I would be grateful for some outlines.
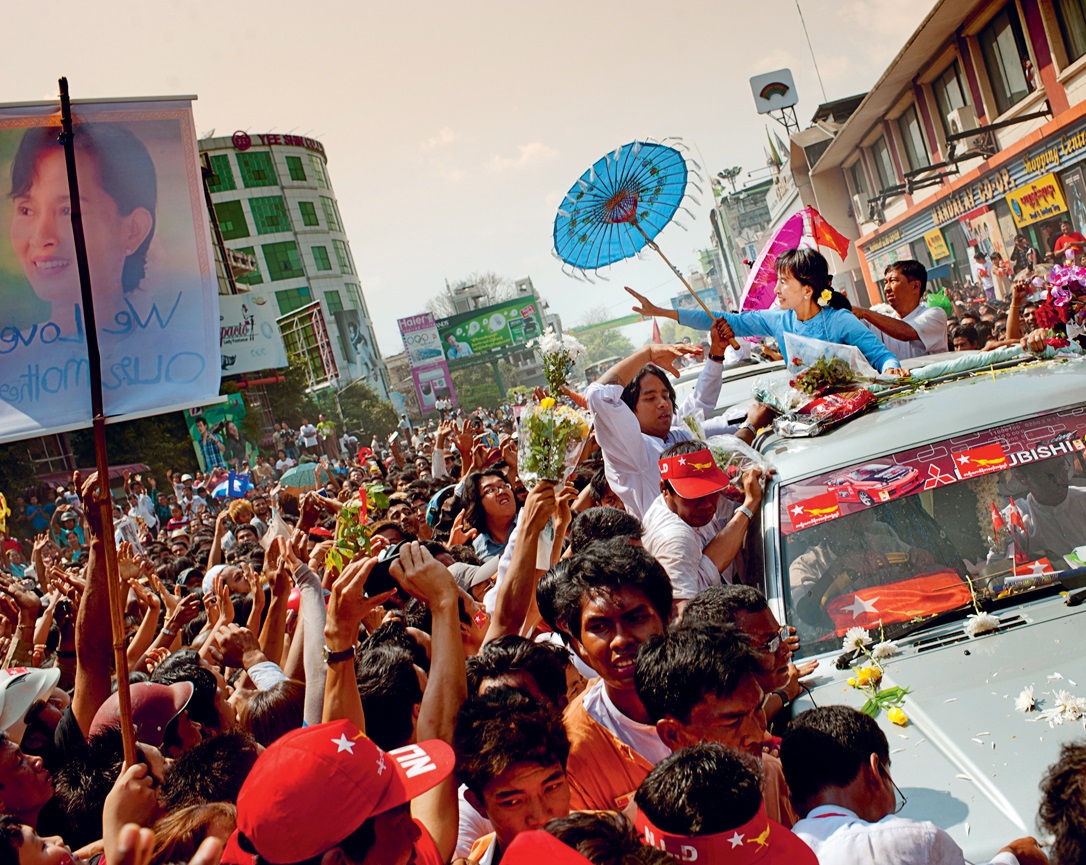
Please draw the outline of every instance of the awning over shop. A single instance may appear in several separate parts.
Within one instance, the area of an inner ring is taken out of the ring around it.
[[[952,278],[952,264],[955,262],[948,262],[928,269],[927,274],[929,281],[944,278]]]

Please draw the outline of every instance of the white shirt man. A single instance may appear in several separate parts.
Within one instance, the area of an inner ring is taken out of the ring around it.
[[[305,448],[316,448],[318,444],[318,432],[316,427],[307,421],[298,431],[302,439]]]
[[[672,583],[675,602],[680,605],[708,587],[732,582],[734,572],[733,561],[741,547],[754,512],[760,505],[761,491],[760,477],[744,478],[744,504],[738,507],[723,494],[731,485],[731,480],[717,465],[710,450],[692,442],[670,447],[659,461],[661,476],[661,493],[645,514],[643,544],[665,569]]]
[[[919,262],[907,260],[893,263],[885,271],[885,290],[887,301],[894,309],[897,318],[881,314],[859,307],[854,307],[853,312],[865,325],[898,359],[914,358],[948,351],[947,332],[947,315],[943,309],[921,303],[926,283],[926,270]]]

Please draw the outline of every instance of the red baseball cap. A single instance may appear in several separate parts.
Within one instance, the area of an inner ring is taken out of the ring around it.
[[[349,721],[342,720],[293,730],[278,739],[258,758],[241,789],[237,802],[237,832],[227,845],[222,862],[249,865],[255,853],[271,863],[293,863],[307,860],[333,847],[357,829],[365,820],[404,804],[437,785],[452,773],[455,760],[452,748],[442,741],[432,740],[384,752]]]
[[[763,803],[748,822],[729,830],[709,835],[687,836],[665,832],[654,825],[638,807],[634,824],[644,843],[672,854],[684,861],[727,862],[732,865],[769,865],[776,862],[785,865],[818,865],[818,860],[811,848],[785,826],[768,819]]]
[[[709,449],[705,448],[701,450],[660,459],[659,463],[662,481],[668,481],[679,496],[688,499],[694,499],[722,491],[729,486],[730,481],[726,474],[719,468]]]
[[[160,748],[164,745],[166,727],[187,707],[194,690],[194,685],[186,680],[169,685],[147,682],[132,684],[130,690],[135,737],[137,741]],[[115,691],[101,706],[92,720],[88,738],[107,729],[120,727],[119,697]]]
[[[308,532],[309,535],[330,539],[335,537],[334,532],[325,527],[317,525],[312,527]]]
[[[540,830],[519,832],[507,849],[502,858],[503,865],[537,865],[544,861],[549,865],[591,865],[591,861],[547,832]]]

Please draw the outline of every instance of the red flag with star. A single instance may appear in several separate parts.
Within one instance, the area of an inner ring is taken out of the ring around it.
[[[841,516],[840,504],[835,492],[832,491],[793,503],[787,509],[794,532],[837,518]]]
[[[1006,524],[1000,512],[996,507],[994,503],[990,504],[991,512],[991,516],[994,532],[997,536],[1006,528]]]
[[[871,628],[892,623],[908,621],[919,616],[925,617],[969,604],[972,600],[968,587],[957,573],[948,570],[931,573],[900,581],[841,595],[828,603],[826,609],[834,623],[838,636],[843,636],[850,627]]]
[[[1003,470],[1008,467],[1007,457],[1000,444],[995,443],[959,452],[953,454],[955,468],[960,478],[965,480],[982,475]]]

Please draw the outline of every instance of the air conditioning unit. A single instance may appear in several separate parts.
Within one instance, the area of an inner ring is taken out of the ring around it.
[[[995,154],[997,147],[994,135],[991,131],[979,132],[975,135],[956,140],[953,144],[959,158],[971,156],[989,157]],[[956,134],[978,129],[979,125],[974,108],[967,105],[950,111],[947,118],[951,134]]]

